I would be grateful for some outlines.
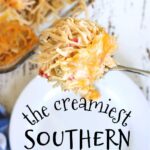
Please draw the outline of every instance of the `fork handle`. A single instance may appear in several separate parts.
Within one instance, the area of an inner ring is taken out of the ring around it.
[[[130,67],[119,65],[118,65],[111,70],[114,70],[125,71],[138,74],[146,76],[150,76],[150,71],[146,70],[138,69]]]

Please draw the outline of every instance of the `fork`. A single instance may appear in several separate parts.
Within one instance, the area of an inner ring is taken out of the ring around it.
[[[116,67],[110,69],[110,71],[125,71],[133,73],[140,74],[138,75],[150,76],[150,71],[146,70],[139,69],[125,66],[121,65],[117,65]]]

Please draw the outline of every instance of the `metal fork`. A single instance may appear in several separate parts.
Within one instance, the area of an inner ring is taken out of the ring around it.
[[[109,70],[116,71],[125,71],[133,73],[140,74],[138,75],[150,76],[150,71],[146,70],[139,69],[125,66],[119,65],[117,65],[117,66]]]

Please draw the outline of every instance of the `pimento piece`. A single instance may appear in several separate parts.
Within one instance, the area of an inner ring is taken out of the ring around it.
[[[78,38],[74,38],[70,40],[77,43],[78,43],[79,39],[78,41]],[[74,45],[73,44],[69,44],[68,47],[73,47]]]
[[[72,41],[76,42],[77,44],[78,42],[78,38],[73,38]]]
[[[48,79],[49,76],[45,73],[44,72],[41,68],[39,71],[39,75],[43,77]]]
[[[69,77],[68,80],[72,80],[71,81],[75,79],[73,75]]]

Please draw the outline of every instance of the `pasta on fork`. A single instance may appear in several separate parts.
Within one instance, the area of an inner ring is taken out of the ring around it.
[[[39,65],[40,71],[40,75],[46,78],[50,81],[56,81],[56,85],[60,85],[63,90],[71,90],[89,99],[98,99],[100,96],[100,94],[94,85],[95,81],[101,78],[107,70],[107,68],[113,68],[116,64],[112,57],[111,58],[112,54],[116,48],[116,43],[115,38],[110,35],[101,27],[95,23],[88,20],[71,18],[67,18],[65,19],[61,19],[55,22],[54,26],[46,30],[41,34],[40,39],[40,49],[39,53],[37,57],[37,61]]]

